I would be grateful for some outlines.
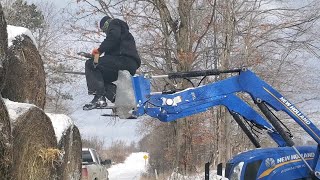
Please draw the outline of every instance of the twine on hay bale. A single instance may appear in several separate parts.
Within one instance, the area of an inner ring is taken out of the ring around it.
[[[51,122],[48,116],[40,109],[34,106],[30,106],[28,109],[24,109],[24,112],[11,121],[12,125],[13,147],[13,164],[12,173],[15,180],[24,180],[29,179],[36,180],[53,179],[57,179],[57,170],[59,166],[60,157],[61,153],[57,148],[57,142],[55,136],[53,127]],[[21,109],[17,108],[15,110],[16,115],[18,110],[21,111]],[[21,107],[22,109],[27,107]]]
[[[61,114],[50,114],[46,114],[49,116],[52,122],[56,135],[58,143],[58,148],[63,154],[62,163],[58,170],[59,179],[64,180],[81,180],[82,160],[82,143],[80,133],[78,128],[74,124],[71,118],[65,115]]]
[[[7,180],[13,179],[11,177],[10,171],[12,164],[12,144],[11,131],[9,115],[6,107],[0,95],[0,177]]]
[[[19,35],[13,42],[13,44],[10,48],[8,56],[8,70],[3,91],[2,92],[3,97],[11,100],[17,102],[29,103],[34,104],[39,107],[43,109],[45,105],[46,91],[45,73],[42,59],[36,47],[31,39],[26,35]]]
[[[7,58],[8,44],[7,25],[2,8],[1,3],[0,4],[0,42],[0,92],[1,92],[4,86],[4,84],[6,76],[8,60]]]

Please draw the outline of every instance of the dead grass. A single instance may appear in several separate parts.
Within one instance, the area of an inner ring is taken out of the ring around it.
[[[59,163],[59,161],[61,161],[63,155],[62,151],[58,149],[51,148],[45,149],[43,148],[39,150],[39,155],[41,159],[43,164],[51,163],[54,166],[55,163]]]
[[[162,180],[167,180],[170,175],[169,173],[164,173],[166,174],[160,174],[158,175],[158,179],[156,179],[155,175],[153,173],[152,175],[148,174],[143,174],[140,178],[139,180]]]

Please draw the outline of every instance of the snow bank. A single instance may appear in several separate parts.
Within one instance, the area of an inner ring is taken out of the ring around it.
[[[204,172],[197,175],[189,176],[184,176],[180,174],[176,173],[172,173],[170,177],[166,180],[201,180],[205,179],[205,177]],[[212,180],[227,180],[229,179],[221,176],[218,176],[216,171],[214,170],[215,171],[210,171],[209,179]]]
[[[38,46],[34,37],[29,29],[22,27],[20,27],[8,25],[7,27],[8,39],[8,47],[12,46],[13,44],[13,40],[15,40],[17,36],[26,35],[33,41],[34,45],[38,48]]]
[[[74,123],[73,122],[71,118],[66,115],[62,114],[56,114],[46,113],[49,117],[51,119],[52,125],[53,125],[57,140],[57,142],[59,142],[62,136],[71,125],[72,127]]]
[[[3,102],[4,101],[8,111],[9,115],[10,118],[12,122],[15,122],[18,117],[25,113],[31,108],[36,106],[32,104],[22,103],[15,102],[11,101],[8,99],[3,98]]]

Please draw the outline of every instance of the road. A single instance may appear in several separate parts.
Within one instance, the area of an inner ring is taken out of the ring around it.
[[[133,153],[126,159],[124,163],[118,164],[112,166],[108,169],[109,175],[109,180],[139,180],[142,173],[146,172],[148,161],[146,160],[145,162],[144,156],[149,154],[144,152],[141,152],[137,153]]]

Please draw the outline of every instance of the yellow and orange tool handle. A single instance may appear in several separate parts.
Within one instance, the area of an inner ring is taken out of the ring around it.
[[[98,49],[96,48],[92,50],[92,54],[94,57],[94,64],[98,64],[99,59],[100,55],[100,53]]]
[[[101,54],[94,54],[94,63],[97,64],[98,64],[99,59],[100,55]]]

